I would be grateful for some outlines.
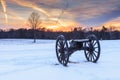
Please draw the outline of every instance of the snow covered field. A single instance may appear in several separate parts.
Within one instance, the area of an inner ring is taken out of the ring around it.
[[[101,54],[100,58],[96,64],[95,63],[87,62],[86,61],[83,51],[79,51],[74,53],[70,58],[71,61],[79,62],[75,64],[73,63],[68,63],[68,67],[65,67],[61,65],[54,65],[58,63],[56,56],[55,49],[55,40],[37,40],[37,43],[33,43],[32,44],[33,40],[28,39],[0,39],[0,80],[120,80],[120,40],[100,41],[101,45]]]

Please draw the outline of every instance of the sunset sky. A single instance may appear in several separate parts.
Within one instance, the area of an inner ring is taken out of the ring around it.
[[[51,29],[60,30],[65,30],[63,29],[69,30],[74,27],[80,26],[93,27],[98,27],[104,25],[109,27],[110,26],[115,26],[119,28],[120,26],[120,0],[0,0],[0,28],[8,29],[9,28],[28,28],[28,24],[27,22],[28,18],[32,12],[37,12],[41,15],[40,16],[42,22],[41,26]]]

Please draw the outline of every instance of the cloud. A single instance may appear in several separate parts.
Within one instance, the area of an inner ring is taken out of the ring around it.
[[[2,5],[5,18],[5,21],[7,24],[8,20],[8,15],[5,13],[7,13],[6,4],[6,0],[1,0],[1,5]]]
[[[11,21],[12,18],[12,21],[17,20],[22,20],[20,21],[24,20],[25,20],[25,19],[16,13],[15,12],[15,11],[9,9],[6,14],[7,14],[9,22],[8,20],[8,23],[12,22]],[[1,12],[1,14],[3,14],[4,16],[4,12]],[[0,16],[3,17],[2,15]]]
[[[63,26],[63,24],[67,26],[69,25],[66,25],[72,23],[77,24],[91,24],[95,25],[93,24],[99,25],[97,24],[101,23],[99,24],[104,23],[109,20],[110,21],[112,21],[110,20],[119,16],[119,14],[118,13],[117,16],[113,16],[117,14],[113,14],[118,12],[116,11],[120,11],[120,1],[118,0],[6,0],[7,2],[7,12],[9,20],[10,23],[12,20],[12,18],[14,22],[15,20],[19,22],[23,23],[23,21],[27,20],[27,19],[32,12],[34,11],[38,11],[40,13],[42,21],[46,21],[46,25],[48,20],[49,21],[48,24],[51,25],[52,23],[52,26],[54,22],[62,23]],[[108,14],[109,12],[110,14],[109,16]],[[0,18],[4,18],[2,17],[0,16]],[[107,18],[109,17],[111,17],[112,18]],[[56,25],[55,23],[54,26]],[[14,23],[13,21],[12,23]],[[107,14],[107,17],[106,16]]]
[[[78,2],[76,3],[80,5],[74,5],[76,4],[73,2],[71,2],[75,4],[72,4],[75,6],[71,8],[70,11],[72,13],[77,17],[75,18],[81,18],[81,20],[84,20],[97,17],[98,16],[105,15],[103,14],[109,13],[116,10],[120,9],[120,1],[118,0],[75,0]]]
[[[45,22],[42,22],[41,26],[47,28],[47,29],[53,29],[53,31],[61,31],[62,30],[62,31],[70,31],[73,30],[75,27],[79,27],[81,25],[75,21],[72,20],[58,20],[57,22],[55,21],[54,20],[56,20],[56,18],[55,19],[54,18],[51,18],[50,20],[47,21],[47,22],[45,21]],[[82,27],[83,25],[81,24]],[[53,21],[52,20],[53,20]]]
[[[120,17],[118,17],[105,23],[103,24],[108,27],[112,26],[115,27],[119,27],[120,29]]]
[[[26,1],[24,0],[10,0],[12,1],[18,4],[18,5],[26,7],[31,8],[35,10],[39,11],[43,13],[47,16],[49,16],[48,12],[47,12],[43,9],[41,8],[32,1],[31,2],[27,0]]]

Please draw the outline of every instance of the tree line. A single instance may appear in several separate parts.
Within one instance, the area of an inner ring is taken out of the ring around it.
[[[88,31],[87,29],[78,28],[74,28],[74,30],[70,32],[54,32],[50,30],[42,29],[35,29],[37,30],[31,29],[22,29],[24,28],[19,29],[15,30],[17,29],[12,29],[5,31],[7,30],[4,30],[0,29],[0,38],[14,38],[18,39],[16,38],[23,39],[35,39],[33,38],[38,39],[56,39],[57,37],[58,36],[62,34],[63,35],[68,39],[82,39],[86,38],[87,35],[94,34],[96,35],[98,39],[103,40],[107,40],[120,39],[120,31],[115,30],[113,31],[114,30],[111,31],[106,28],[103,26],[102,30],[92,30],[92,29]]]

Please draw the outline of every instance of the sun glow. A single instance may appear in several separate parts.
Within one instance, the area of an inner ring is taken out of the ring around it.
[[[53,29],[58,28],[58,26],[48,26],[49,29]]]

